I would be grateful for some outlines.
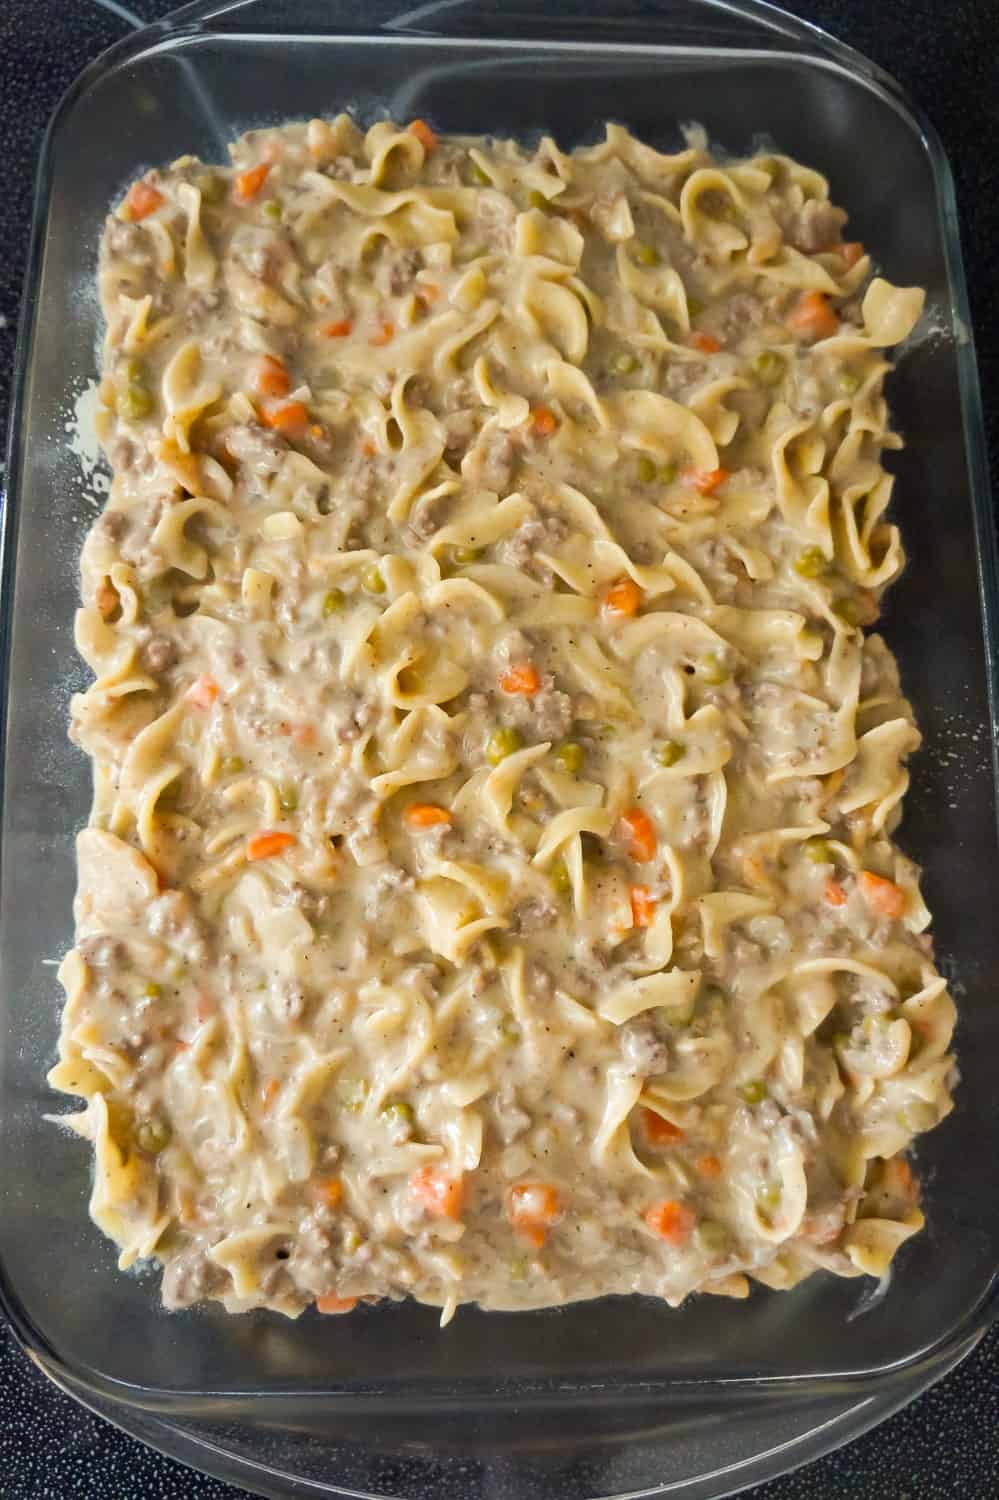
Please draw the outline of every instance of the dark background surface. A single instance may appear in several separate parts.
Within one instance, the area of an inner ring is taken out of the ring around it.
[[[939,131],[954,168],[992,461],[993,492],[999,496],[999,65],[999,0],[785,0],[786,7],[848,41],[890,71],[919,99]],[[757,1500],[989,1500],[999,1494],[999,1330],[993,1330],[966,1362],[934,1389],[849,1448],[745,1494]],[[0,1325],[0,1495],[5,1500],[237,1500],[244,1492],[200,1476],[136,1443],[60,1394],[31,1366],[6,1329]],[[95,0],[0,0],[0,432],[4,432],[37,153],[50,111],[83,64],[124,33],[125,25]],[[168,13],[173,0],[125,0],[129,9],[148,20]]]

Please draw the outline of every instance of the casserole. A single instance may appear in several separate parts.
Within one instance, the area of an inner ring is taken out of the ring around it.
[[[670,6],[659,23],[581,21],[573,41],[558,40],[566,21],[504,11],[495,29],[518,41],[484,40],[482,11],[465,5],[393,18],[381,33],[357,33],[328,6],[197,6],[121,45],[85,73],[58,111],[44,153],[19,364],[5,538],[3,643],[6,696],[2,874],[3,1050],[0,1108],[8,1156],[0,1245],[6,1301],[21,1335],[49,1370],[92,1396],[194,1421],[209,1418],[327,1436],[338,1418],[357,1439],[367,1424],[439,1447],[473,1443],[476,1423],[488,1448],[515,1443],[531,1468],[554,1427],[568,1454],[604,1430],[654,1430],[662,1405],[732,1419],[794,1383],[795,1401],[812,1403],[829,1382],[877,1383],[948,1360],[984,1327],[995,1298],[999,1212],[982,1178],[999,1130],[988,1109],[996,1022],[986,1001],[999,950],[990,926],[990,878],[996,869],[991,713],[986,689],[995,683],[995,566],[976,379],[967,325],[948,169],[931,134],[883,74],[764,6]],[[98,318],[91,288],[103,209],[137,170],[192,149],[210,161],[247,125],[330,111],[340,105],[434,118],[446,129],[526,134],[549,127],[569,146],[609,116],[661,146],[677,139],[677,122],[697,118],[717,146],[740,152],[760,134],[827,174],[861,236],[896,280],[928,287],[934,333],[909,349],[890,388],[894,421],[909,443],[898,459],[897,511],[911,563],[889,598],[884,626],[927,740],[914,772],[901,846],[923,864],[939,950],[959,1000],[958,1052],[964,1075],[955,1116],[923,1146],[930,1228],[900,1259],[892,1288],[858,1317],[858,1285],[810,1282],[783,1300],[763,1293],[737,1309],[705,1299],[675,1313],[649,1304],[616,1302],[523,1318],[467,1312],[443,1338],[428,1309],[368,1310],[333,1334],[313,1319],[280,1330],[264,1315],[232,1325],[210,1313],[166,1321],[140,1279],[122,1279],[85,1212],[82,1154],[55,1148],[42,1114],[55,1106],[42,1081],[57,1035],[53,960],[69,945],[73,830],[84,821],[89,794],[83,763],[64,739],[66,694],[84,681],[72,647],[76,556],[86,519],[64,430],[67,404],[94,372]],[[664,1482],[664,1459],[651,1443],[645,1473],[630,1472],[624,1488]],[[375,1458],[360,1458],[355,1484],[377,1489]],[[581,1474],[578,1493],[599,1491]]]

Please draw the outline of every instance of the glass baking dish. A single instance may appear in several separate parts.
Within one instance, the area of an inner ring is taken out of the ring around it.
[[[411,7],[316,0],[223,0],[191,6],[119,44],[84,72],[57,110],[43,151],[19,353],[5,516],[2,629],[4,739],[0,911],[0,1128],[6,1151],[0,1215],[0,1288],[23,1343],[52,1375],[85,1398],[200,1431],[205,1455],[241,1452],[243,1468],[223,1470],[270,1493],[336,1493],[324,1455],[337,1451],[339,1483],[351,1493],[471,1495],[592,1495],[665,1486],[689,1496],[726,1494],[737,1468],[778,1412],[819,1411],[832,1392],[861,1401],[931,1375],[970,1345],[999,1306],[999,1198],[987,1185],[999,1144],[999,1114],[992,1108],[994,1059],[999,1053],[999,936],[992,909],[999,878],[995,816],[996,564],[981,416],[949,169],[931,128],[885,74],[808,26],[754,0],[690,0],[616,7],[612,20],[581,6],[528,6],[461,0]],[[87,1218],[87,1153],[42,1118],[63,1106],[44,1086],[57,1035],[59,998],[54,962],[70,944],[74,833],[89,810],[89,768],[66,738],[68,698],[86,676],[72,646],[78,550],[96,503],[82,494],[66,419],[96,367],[100,323],[94,288],[98,235],[106,207],[143,168],[191,151],[217,161],[242,129],[347,108],[364,118],[424,116],[443,130],[532,136],[546,129],[571,147],[614,118],[663,149],[676,146],[680,122],[699,121],[717,148],[743,154],[763,139],[826,173],[851,225],[894,281],[929,289],[928,329],[908,346],[888,390],[896,424],[909,442],[893,464],[909,566],[889,598],[884,626],[927,741],[915,762],[902,845],[924,865],[938,949],[960,1005],[958,1110],[920,1149],[930,1226],[901,1252],[888,1294],[874,1297],[868,1283],[815,1278],[788,1295],[758,1291],[744,1304],[705,1296],[675,1311],[650,1301],[613,1299],[525,1316],[463,1310],[443,1333],[431,1308],[367,1308],[344,1320],[160,1312],[154,1282],[116,1270],[114,1251]],[[822,1450],[775,1458],[767,1473]],[[628,1452],[618,1471],[593,1456]]]

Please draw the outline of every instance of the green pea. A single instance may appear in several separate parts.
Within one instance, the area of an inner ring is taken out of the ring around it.
[[[522,747],[522,737],[514,727],[496,728],[491,735],[486,745],[486,758],[490,764],[496,766],[509,755]]]
[[[133,384],[146,384],[146,368],[143,361],[135,357],[130,357],[123,362],[118,373],[121,381],[124,385]]]
[[[701,664],[700,673],[703,681],[710,685],[718,685],[727,681],[731,676],[731,670],[716,652],[706,654]]]
[[[489,175],[477,161],[471,161],[471,173],[474,181],[485,186],[491,186],[492,180]]]
[[[212,204],[219,202],[226,194],[226,184],[223,178],[213,173],[206,172],[198,176],[195,181],[195,185],[200,192],[203,203]]]
[[[146,387],[137,383],[131,383],[119,394],[118,405],[118,413],[129,421],[138,421],[148,417],[151,413],[154,405],[152,395]]]
[[[280,221],[282,217],[282,208],[280,203],[275,198],[267,201],[262,205],[262,213],[268,218],[274,221]]]
[[[812,579],[820,577],[828,568],[828,560],[820,547],[816,546],[810,546],[802,551],[793,563],[794,570],[803,578]]]
[[[500,1028],[500,1033],[506,1045],[515,1045],[521,1040],[522,1030],[518,1023],[511,1017],[507,1015],[502,1022]]]
[[[151,998],[158,998],[161,994],[161,986],[156,982],[152,980],[148,980],[144,986],[143,991],[144,995]]]
[[[709,1219],[702,1219],[695,1230],[695,1240],[699,1248],[706,1254],[716,1256],[726,1254],[730,1247],[730,1234],[726,1227],[717,1221]]]
[[[549,872],[552,884],[556,892],[560,894],[567,894],[571,889],[571,878],[564,861],[560,859],[553,862]]]
[[[297,809],[299,800],[298,791],[294,784],[288,783],[281,786],[279,790],[279,802],[282,809],[286,812],[293,812]]]
[[[542,210],[547,210],[549,207],[549,199],[537,189],[529,191],[528,200],[530,206]]]
[[[834,601],[831,606],[833,612],[847,624],[856,627],[860,622],[861,609],[858,601],[850,596],[844,596]]]
[[[640,241],[635,248],[635,258],[638,263],[647,266],[659,265],[660,259],[659,253],[653,245]]]
[[[582,767],[584,759],[584,752],[582,746],[576,742],[568,741],[562,744],[556,753],[556,762],[563,771],[574,775],[578,773]]]
[[[651,483],[656,477],[657,470],[654,461],[646,455],[642,455],[638,460],[637,467],[637,474],[641,483]]]
[[[815,864],[830,864],[835,862],[830,844],[826,839],[819,837],[814,837],[806,840],[802,847],[802,851],[806,859]]]
[[[386,589],[386,584],[378,565],[372,565],[365,570],[362,579],[363,587],[369,592],[376,594],[383,594]]]
[[[342,611],[345,603],[345,595],[338,587],[327,592],[322,602],[322,613],[324,618],[328,618]]]
[[[135,1140],[142,1151],[151,1155],[155,1155],[159,1153],[169,1144],[172,1134],[171,1128],[165,1121],[155,1118],[151,1118],[140,1123],[135,1130]]]
[[[705,309],[705,304],[697,298],[688,296],[687,301],[688,314],[691,319],[695,319],[701,315]]]
[[[628,351],[622,351],[616,355],[612,361],[611,368],[614,373],[623,375],[631,373],[638,368],[639,361],[635,355]]]
[[[223,776],[234,776],[242,773],[245,769],[245,763],[242,757],[238,755],[231,755],[224,758],[221,763],[220,769]]]
[[[529,1264],[526,1257],[521,1256],[513,1258],[508,1264],[508,1275],[512,1281],[521,1281],[525,1280],[528,1274]]]
[[[766,350],[756,355],[752,362],[752,367],[755,374],[762,383],[769,385],[774,385],[782,379],[786,368],[786,362],[783,356],[775,351]]]
[[[658,753],[658,760],[661,765],[668,768],[678,763],[686,755],[686,746],[674,740],[666,740],[660,747]]]
[[[379,1114],[380,1120],[392,1129],[411,1128],[415,1118],[413,1109],[411,1105],[403,1101],[390,1104],[383,1107]]]
[[[455,564],[462,566],[468,566],[477,562],[482,557],[482,549],[468,546],[452,548],[452,558]]]
[[[850,370],[844,369],[838,374],[838,386],[844,393],[854,395],[861,385],[861,379],[859,375]]]
[[[342,1246],[346,1255],[353,1255],[362,1246],[362,1237],[359,1231],[353,1227],[349,1227],[344,1230],[342,1241]]]
[[[668,463],[661,466],[658,472],[658,476],[659,483],[665,486],[671,485],[675,482],[677,474],[677,468],[675,464]]]
[[[756,1079],[750,1081],[738,1088],[737,1092],[744,1102],[751,1105],[762,1102],[767,1096],[768,1091],[764,1081]]]

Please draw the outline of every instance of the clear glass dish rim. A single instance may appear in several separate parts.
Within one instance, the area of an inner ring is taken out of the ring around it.
[[[843,1412],[788,1440],[713,1471],[707,1471],[690,1481],[699,1485],[721,1481],[727,1487],[715,1495],[736,1496],[746,1489],[794,1471],[857,1440],[923,1394],[971,1354],[982,1337],[982,1330],[927,1364],[898,1374],[874,1388],[868,1385],[842,1390]],[[209,1441],[190,1426],[161,1413],[113,1405],[109,1399],[89,1386],[78,1384],[38,1361],[55,1385],[94,1413],[159,1452],[229,1483],[254,1487],[254,1493],[286,1500],[321,1500],[324,1495],[347,1500],[379,1500],[371,1493],[305,1479]],[[672,1485],[669,1492],[656,1487],[626,1496],[623,1500],[655,1500],[677,1490]],[[622,1500],[619,1496],[606,1495],[593,1500]]]
[[[953,173],[937,132],[924,112],[888,72],[820,28],[764,0],[685,0],[714,18],[757,25],[766,36],[704,47],[667,40],[627,42],[589,30],[583,41],[558,35],[559,15],[537,17],[553,34],[529,39],[532,46],[554,50],[686,53],[702,57],[786,55],[840,70],[872,91],[899,113],[921,140],[931,166],[941,227],[950,307],[955,329],[964,446],[969,473],[987,686],[994,810],[999,782],[999,555],[991,496],[984,418],[961,248]],[[5,485],[0,523],[0,690],[6,687],[10,666],[11,596],[14,577],[20,481],[25,455],[23,424],[26,385],[33,354],[37,291],[46,236],[52,181],[52,146],[61,123],[106,73],[179,41],[219,34],[232,38],[365,43],[412,48],[449,41],[456,47],[521,48],[526,39],[497,33],[453,36],[428,28],[417,31],[387,29],[399,20],[475,12],[477,0],[452,0],[402,8],[395,22],[364,30],[260,29],[252,25],[253,15],[265,11],[269,0],[194,0],[129,34],[91,61],[59,100],[46,130],[35,178],[31,232],[24,276],[12,386]],[[999,1250],[996,1246],[996,1269],[974,1308],[935,1342],[890,1365],[841,1374],[666,1377],[636,1381],[644,1390],[729,1392],[792,1389],[799,1394],[838,1384],[871,1395],[945,1366],[960,1350],[966,1353],[999,1315]],[[115,1380],[62,1356],[22,1306],[0,1262],[0,1307],[26,1353],[52,1378],[83,1388],[119,1405],[168,1410],[177,1393]],[[550,1379],[518,1380],[514,1400],[542,1394],[555,1403],[574,1400],[592,1388]],[[433,1390],[436,1404],[473,1403],[478,1411],[510,1402],[511,1392],[463,1385],[451,1394]],[[339,1393],[324,1387],[266,1391],[267,1400],[314,1398],[380,1402],[386,1396]],[[250,1391],[185,1391],[185,1408],[210,1399],[246,1400]],[[670,17],[666,13],[635,18],[636,29],[668,28]],[[0,691],[0,752],[6,751],[6,691]],[[5,762],[0,754],[0,808],[4,796]],[[633,1383],[622,1379],[610,1395],[620,1397]],[[231,24],[244,16],[252,22],[245,28]]]

